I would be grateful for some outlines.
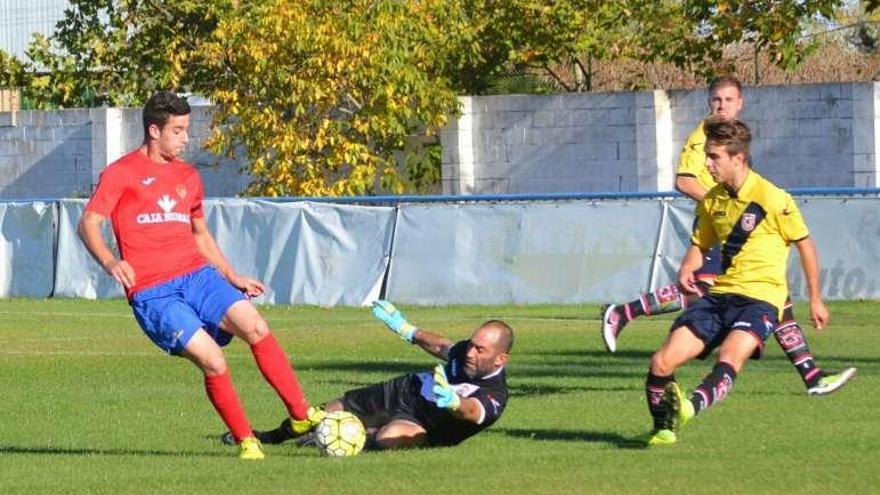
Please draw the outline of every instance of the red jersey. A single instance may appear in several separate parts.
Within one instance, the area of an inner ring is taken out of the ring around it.
[[[138,149],[124,156],[104,169],[95,192],[85,209],[110,218],[121,257],[131,265],[135,274],[135,285],[126,291],[129,298],[139,290],[155,285],[192,271],[208,263],[207,259],[197,249],[190,219],[204,217],[202,202],[204,194],[201,179],[194,167],[177,159],[165,164],[156,163]]]

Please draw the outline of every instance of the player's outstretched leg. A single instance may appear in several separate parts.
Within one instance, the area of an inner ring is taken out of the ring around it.
[[[800,375],[809,395],[814,396],[829,394],[841,388],[856,375],[856,368],[847,368],[839,373],[826,373],[819,367],[809,349],[805,334],[794,318],[791,301],[787,300],[784,310],[782,322],[774,329],[774,337]]]
[[[612,353],[616,351],[618,337],[628,323],[637,317],[672,313],[687,307],[694,300],[700,295],[689,296],[681,293],[677,284],[673,283],[659,288],[652,292],[642,294],[638,299],[622,304],[610,304],[603,307],[602,312],[602,336],[606,349]]]
[[[206,394],[217,412],[230,431],[230,441],[240,446],[239,458],[247,460],[260,460],[264,458],[261,447],[256,439],[250,425],[233,384],[223,353],[218,345],[205,331],[200,329],[192,336],[181,354],[198,366],[204,374],[204,383]]]

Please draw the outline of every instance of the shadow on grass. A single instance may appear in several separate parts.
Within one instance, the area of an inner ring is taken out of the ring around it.
[[[612,354],[601,350],[573,350],[568,349],[564,350],[542,351],[525,351],[517,355],[526,356],[534,356],[555,358],[562,357],[599,358],[604,359],[617,359],[622,360],[633,359],[641,361],[647,361],[652,355],[654,351],[636,350],[621,350]]]
[[[77,448],[49,447],[29,447],[6,445],[0,445],[0,454],[46,455],[73,456],[86,456],[91,455],[114,456],[168,457],[234,457],[232,454],[219,452],[188,452],[153,450],[123,449]]]
[[[835,370],[839,370],[847,366],[861,366],[880,365],[880,358],[858,357],[835,356],[831,355],[819,355],[817,358],[824,367],[828,367],[827,363],[835,363],[833,367]]]
[[[414,372],[430,370],[433,365],[431,359],[429,358],[423,361],[383,361],[379,362],[373,361],[329,361],[317,363],[303,364],[297,367],[305,370],[322,370],[345,371],[378,373],[399,375]]]
[[[510,397],[531,397],[547,395],[559,395],[584,392],[622,392],[620,391],[630,392],[641,389],[630,387],[602,387],[580,386],[562,386],[539,384],[519,384],[509,386],[509,393]]]
[[[517,429],[499,428],[491,431],[512,437],[538,441],[557,441],[602,443],[625,449],[641,449],[646,448],[645,443],[631,437],[625,437],[617,433],[598,431],[582,431],[550,429]]]

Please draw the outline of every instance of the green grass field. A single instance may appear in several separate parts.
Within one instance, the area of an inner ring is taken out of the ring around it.
[[[0,300],[0,494],[86,493],[142,494],[255,493],[379,493],[383,494],[528,493],[870,494],[880,492],[880,377],[879,303],[832,303],[832,324],[826,332],[808,331],[812,348],[825,369],[859,366],[859,375],[849,386],[829,397],[811,398],[775,342],[769,342],[767,357],[746,367],[729,399],[684,428],[678,446],[650,449],[628,449],[625,441],[650,427],[642,386],[649,357],[665,335],[670,318],[640,321],[624,334],[617,355],[607,355],[598,335],[597,306],[402,307],[411,322],[456,338],[467,336],[475,325],[488,318],[503,318],[513,325],[518,336],[508,372],[512,396],[504,417],[488,431],[455,448],[366,454],[346,459],[322,458],[315,450],[288,445],[268,446],[265,462],[239,462],[236,448],[221,446],[216,437],[225,429],[203,393],[201,376],[189,362],[165,356],[142,335],[124,301]],[[393,336],[363,308],[263,307],[264,313],[291,357],[313,403],[334,398],[347,389],[433,365],[433,358]],[[261,377],[246,346],[236,340],[226,349],[234,380],[255,427],[274,427],[283,417],[283,407]],[[709,363],[693,362],[678,373],[679,382],[691,389],[709,369]]]

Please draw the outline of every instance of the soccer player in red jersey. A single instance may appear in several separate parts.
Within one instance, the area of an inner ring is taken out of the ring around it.
[[[169,92],[158,92],[149,99],[143,110],[144,141],[141,146],[108,166],[104,171],[79,223],[79,234],[87,249],[99,264],[124,287],[135,317],[148,338],[167,353],[188,358],[202,371],[208,397],[239,445],[241,459],[258,460],[264,457],[262,447],[255,437],[232,382],[222,348],[236,335],[248,344],[264,377],[276,391],[286,407],[296,433],[305,433],[319,421],[323,412],[309,406],[291,364],[263,318],[248,298],[262,294],[266,289],[260,281],[235,273],[208,230],[203,209],[203,185],[196,169],[178,158],[187,145],[191,111],[187,101]],[[101,234],[101,225],[110,218],[119,250],[119,256],[109,249]]]

